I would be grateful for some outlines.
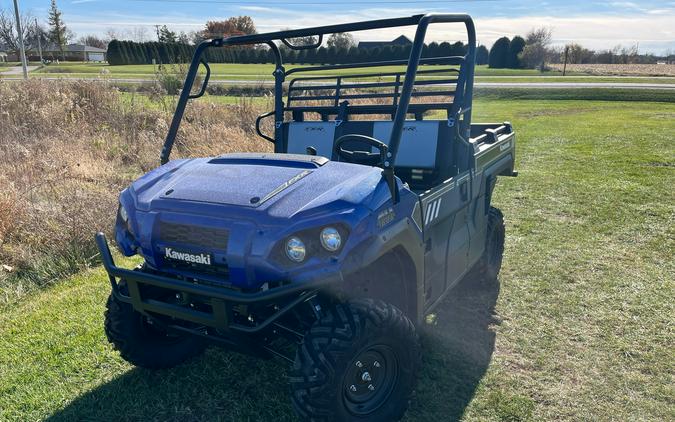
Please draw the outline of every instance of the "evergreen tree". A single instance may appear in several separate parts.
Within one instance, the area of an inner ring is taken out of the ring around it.
[[[109,65],[121,65],[122,61],[120,51],[120,41],[114,39],[109,42],[108,47],[107,54],[107,58]]]
[[[307,50],[302,50],[298,51],[296,62],[299,64],[306,64],[308,63],[307,58]]]
[[[521,68],[522,66],[519,56],[522,52],[526,44],[525,40],[519,36],[515,36],[510,42],[509,48],[508,61],[507,66],[514,69]]]
[[[341,47],[336,49],[336,63],[340,63],[345,64],[349,63],[349,48],[343,47]]]
[[[439,44],[436,42],[432,42],[428,45],[427,49],[427,53],[426,57],[432,58],[434,57],[438,57],[439,55]]]
[[[129,57],[127,49],[127,42],[125,41],[120,41],[119,46],[120,44],[120,63],[124,65],[128,65],[129,63]]]
[[[452,55],[452,46],[447,42],[443,42],[439,45],[438,49],[438,53],[437,56],[442,57],[446,57]]]
[[[328,59],[328,55],[327,50],[326,48],[322,46],[318,50],[314,50],[316,51],[315,63],[320,65],[323,64],[327,63]]]
[[[65,56],[64,49],[67,42],[67,29],[62,19],[61,14],[56,5],[56,0],[51,0],[51,5],[48,17],[49,27],[49,38],[51,42],[55,44],[61,53],[62,59],[65,60]]]
[[[358,61],[359,55],[359,51],[358,47],[354,46],[352,46],[348,51],[346,54],[345,61],[347,63],[357,63]]]
[[[452,56],[464,56],[466,53],[466,46],[460,41],[456,41],[458,42],[453,43],[451,47],[450,54]]]
[[[158,41],[162,43],[175,43],[177,40],[177,36],[176,32],[169,30],[167,26],[165,25],[164,25],[160,28],[159,28],[157,33]]]
[[[338,55],[338,51],[337,47],[335,45],[331,46],[327,49],[327,62],[331,64],[333,64],[344,63],[343,58]]]
[[[488,63],[490,68],[506,68],[508,64],[510,41],[507,37],[502,37],[495,42],[491,49],[489,53],[489,59]]]
[[[484,65],[488,64],[489,55],[489,51],[488,50],[484,45],[481,45],[477,47],[476,54],[476,65]]]

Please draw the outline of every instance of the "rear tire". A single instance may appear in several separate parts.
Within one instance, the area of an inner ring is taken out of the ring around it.
[[[490,284],[494,284],[498,282],[498,276],[501,268],[503,257],[505,238],[505,227],[502,213],[498,208],[490,207],[488,218],[486,237],[487,236],[485,250],[478,266],[478,274],[485,283]]]
[[[108,340],[119,353],[124,360],[136,366],[151,369],[171,368],[194,356],[201,354],[205,347],[205,343],[199,338],[187,335],[176,335],[168,333],[148,322],[147,318],[140,313],[135,311],[130,304],[119,301],[111,293],[107,302],[105,316],[105,332]]]
[[[372,299],[361,299],[350,302],[338,304],[326,311],[326,315],[316,322],[306,334],[296,354],[295,362],[290,371],[290,381],[293,405],[301,420],[322,421],[395,421],[400,419],[406,410],[415,385],[420,364],[420,346],[414,325],[401,311],[392,305]]]

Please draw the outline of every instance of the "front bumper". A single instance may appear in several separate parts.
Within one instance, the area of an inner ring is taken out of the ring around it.
[[[224,331],[235,331],[245,333],[254,333],[262,331],[296,306],[315,297],[322,287],[344,280],[341,272],[323,272],[286,285],[262,291],[247,292],[220,287],[213,287],[184,280],[115,266],[107,241],[103,233],[97,233],[96,240],[101,256],[103,265],[109,276],[113,296],[118,300],[131,304],[136,311],[149,315],[161,315]],[[140,290],[142,285],[165,289],[178,294],[196,296],[209,305],[210,311],[199,310],[177,304],[144,297]],[[264,319],[248,326],[234,321],[233,316],[233,307],[240,305],[265,305],[278,304],[275,312]],[[121,291],[118,280],[124,280],[128,288],[128,295]]]

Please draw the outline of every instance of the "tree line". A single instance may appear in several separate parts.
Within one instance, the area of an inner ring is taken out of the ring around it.
[[[355,63],[371,61],[386,61],[408,59],[412,45],[392,45],[370,48],[360,48],[355,45],[348,46],[328,45],[313,49],[301,50],[294,50],[284,46],[282,52],[284,62],[294,64],[338,64]],[[190,60],[197,46],[182,43],[138,42],[112,40],[108,46],[108,61],[110,65],[121,65],[163,63],[182,63]],[[234,47],[213,48],[206,50],[207,60],[214,63],[240,63],[244,64],[267,63],[274,63],[274,58],[269,48],[265,47],[243,47]],[[466,47],[461,41],[453,44],[445,42],[440,43],[432,42],[424,47],[423,57],[460,56],[466,54]]]
[[[565,62],[575,64],[593,63],[598,64],[625,64],[640,63],[651,64],[656,63],[659,57],[652,54],[639,54],[637,45],[627,47],[619,45],[611,49],[596,51],[588,49],[576,43],[572,43],[562,46],[552,46],[552,30],[548,28],[536,28],[529,31],[524,38],[520,36],[515,36],[511,39],[504,37],[497,39],[489,51],[488,63],[490,68],[536,68],[542,70],[546,70],[546,63],[560,63]],[[667,52],[664,58],[671,60],[671,54]]]
[[[156,26],[156,41],[148,41],[151,37],[146,27],[138,27],[122,32],[108,28],[104,37],[91,34],[78,38],[79,43],[108,50],[108,60],[111,65],[189,62],[197,44],[205,39],[257,33],[254,21],[248,16],[235,16],[221,21],[208,21],[202,30],[186,32],[174,32],[165,25]],[[649,54],[639,54],[636,46],[625,47],[619,46],[603,51],[589,50],[578,44],[572,43],[565,46],[552,46],[552,31],[547,28],[538,28],[528,32],[525,36],[503,37],[497,40],[489,50],[483,45],[478,45],[476,53],[476,65],[488,64],[492,68],[546,68],[546,63],[560,63],[567,57],[567,63],[655,63],[660,57]],[[404,59],[408,57],[411,46],[389,45],[367,49],[359,47],[351,34],[330,34],[324,45],[317,49],[293,50],[282,45],[284,62],[295,64],[315,64],[350,63]],[[21,19],[24,42],[30,58],[36,57],[37,45],[56,47],[60,52],[60,58],[65,59],[65,45],[75,40],[75,34],[67,28],[55,0],[50,0],[51,4],[48,15],[48,25],[43,27],[29,14],[22,14]],[[218,63],[270,63],[274,60],[266,46],[248,47],[208,49],[207,60]],[[18,36],[13,14],[0,8],[0,42],[11,52],[18,52]],[[465,54],[466,47],[462,43],[432,42],[424,47],[423,57],[434,57]],[[296,45],[313,45],[315,41],[310,37],[293,40]],[[672,55],[666,54],[667,59],[672,60]]]

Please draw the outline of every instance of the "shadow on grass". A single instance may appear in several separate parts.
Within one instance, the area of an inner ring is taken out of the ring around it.
[[[289,403],[285,367],[274,361],[264,361],[218,349],[209,349],[203,356],[171,370],[151,371],[135,368],[79,397],[47,420],[52,421],[95,420],[162,420],[289,421],[295,419]],[[458,420],[473,397],[477,387],[489,364],[494,347],[495,333],[489,328],[495,324],[494,307],[499,291],[498,286],[479,287],[471,280],[463,280],[437,309],[435,324],[423,327],[423,367],[417,392],[405,419],[409,421]]]
[[[422,332],[423,350],[423,366],[416,394],[405,420],[412,421],[453,421],[460,420],[466,408],[473,398],[477,388],[490,363],[495,344],[495,334],[493,327],[500,322],[495,314],[495,306],[499,293],[499,284],[481,284],[470,276],[458,284],[443,302],[436,308],[434,324],[426,324]]]

